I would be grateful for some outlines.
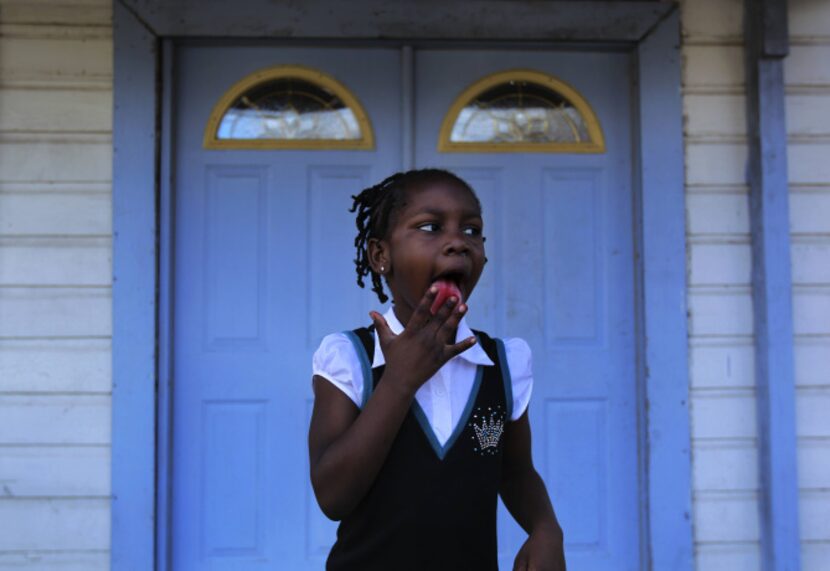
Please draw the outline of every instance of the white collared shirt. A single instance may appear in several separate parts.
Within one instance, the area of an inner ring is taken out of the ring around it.
[[[494,365],[479,344],[475,345],[450,360],[416,392],[415,398],[425,414],[440,444],[445,445],[459,421],[469,399],[478,365]],[[361,399],[365,382],[359,358],[351,341],[342,332],[325,336],[313,357],[313,374],[325,378],[346,394],[359,408],[362,404]],[[512,383],[513,409],[511,420],[517,420],[525,411],[529,402],[533,384],[531,350],[522,338],[504,339],[506,357]],[[400,334],[404,329],[391,308],[383,315],[393,333]],[[386,364],[376,332],[372,369]],[[473,333],[463,317],[457,329],[456,342],[471,337]]]

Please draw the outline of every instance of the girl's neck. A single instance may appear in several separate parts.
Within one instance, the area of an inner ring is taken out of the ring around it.
[[[399,306],[393,303],[392,308],[396,318],[405,329],[408,322],[411,317],[412,311],[403,309]]]

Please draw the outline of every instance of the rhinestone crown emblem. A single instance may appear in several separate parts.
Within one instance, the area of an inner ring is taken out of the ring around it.
[[[504,428],[504,423],[502,419],[496,420],[495,413],[492,413],[488,419],[482,418],[482,422],[481,427],[473,422],[473,427],[481,449],[484,450],[491,447],[496,449]]]

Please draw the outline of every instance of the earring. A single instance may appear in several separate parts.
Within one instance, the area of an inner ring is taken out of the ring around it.
[[[380,267],[380,272],[382,275],[385,271],[385,268],[382,264]]]

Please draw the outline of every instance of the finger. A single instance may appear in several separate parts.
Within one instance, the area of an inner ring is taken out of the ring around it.
[[[438,288],[432,285],[425,293],[406,326],[406,329],[415,330],[422,328],[431,320],[432,316],[430,308],[438,292]]]
[[[395,336],[384,317],[380,314],[372,310],[369,315],[373,322],[377,331],[381,346],[385,346],[389,341],[395,337]]]
[[[465,339],[458,343],[451,345],[447,346],[445,350],[445,355],[447,360],[451,359],[456,356],[465,351],[477,343],[476,337],[472,336]]]
[[[439,328],[438,335],[442,338],[450,341],[454,340],[457,328],[460,322],[467,310],[466,304],[460,303],[453,310]]]
[[[430,323],[434,328],[436,332],[443,327],[446,321],[450,318],[459,302],[458,298],[455,296],[450,296],[441,305],[436,313]]]

